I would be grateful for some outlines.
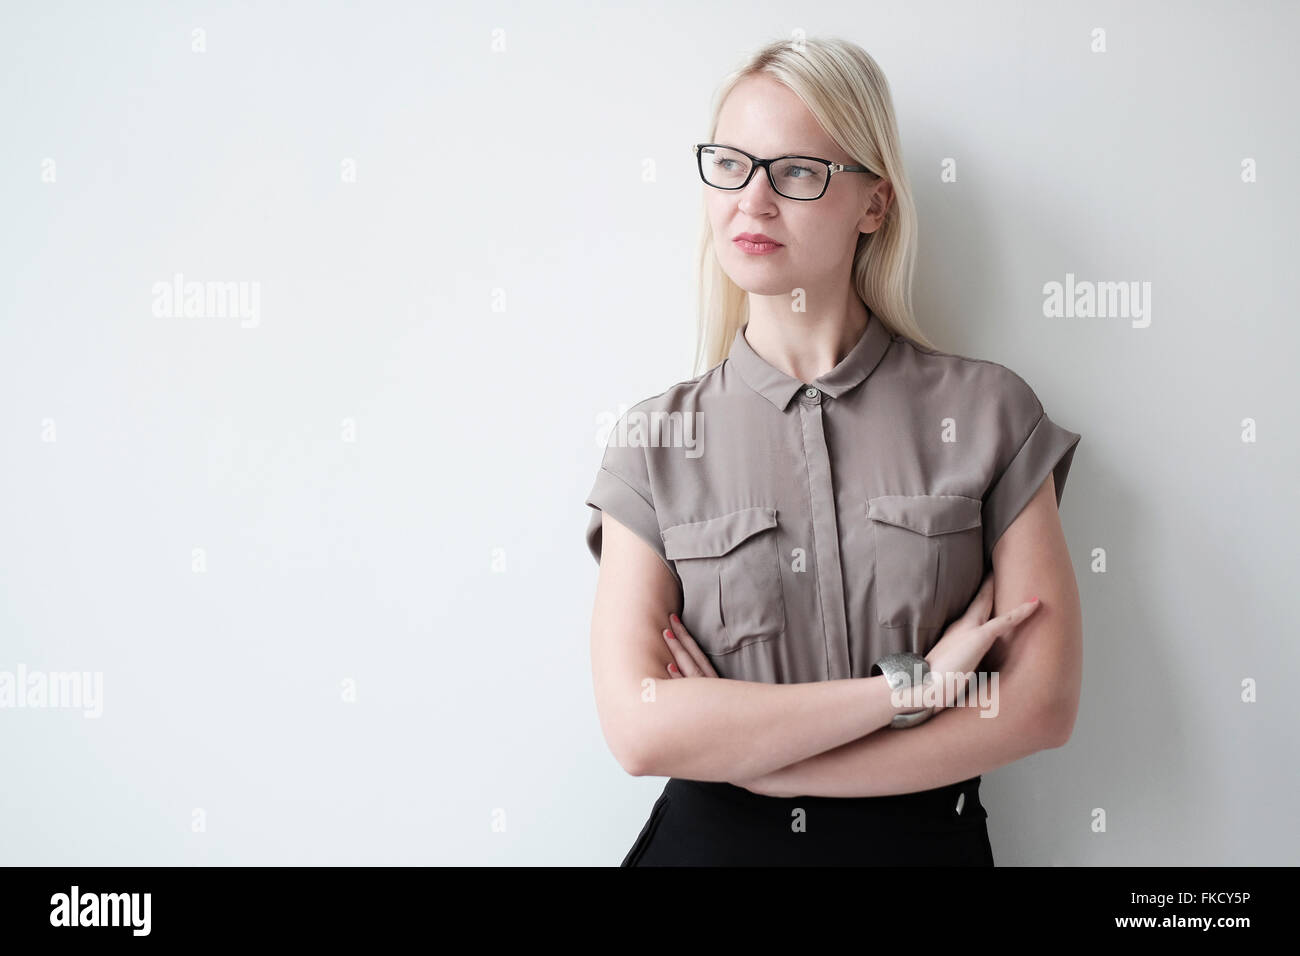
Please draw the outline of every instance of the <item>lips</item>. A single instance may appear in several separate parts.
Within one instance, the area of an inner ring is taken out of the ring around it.
[[[784,248],[782,244],[764,234],[741,233],[732,240],[734,246],[742,252],[750,256],[773,254]]]

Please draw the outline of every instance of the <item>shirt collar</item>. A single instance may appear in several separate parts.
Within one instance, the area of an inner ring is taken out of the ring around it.
[[[860,383],[872,372],[884,355],[892,341],[892,334],[873,312],[869,312],[868,323],[858,342],[836,366],[811,384],[827,395],[837,398]],[[806,387],[804,383],[774,367],[756,353],[745,338],[746,321],[736,332],[727,358],[745,383],[781,410],[785,410],[794,394]]]

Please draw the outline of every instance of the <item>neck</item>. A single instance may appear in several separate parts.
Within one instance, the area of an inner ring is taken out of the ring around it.
[[[860,339],[868,324],[868,309],[851,287],[844,301],[835,308],[811,312],[799,312],[791,310],[789,296],[773,296],[749,295],[749,316],[745,337],[751,348],[768,363],[804,383],[810,383],[835,367]]]

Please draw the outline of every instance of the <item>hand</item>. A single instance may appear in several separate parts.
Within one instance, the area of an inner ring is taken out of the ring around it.
[[[1010,611],[995,618],[989,619],[993,604],[993,577],[990,571],[965,613],[950,625],[939,640],[925,656],[936,684],[940,684],[936,710],[953,706],[967,683],[970,675],[983,659],[998,636],[1014,636],[1017,627],[1041,605],[1037,598],[1021,604]],[[950,674],[954,676],[951,687],[945,677]]]
[[[669,647],[674,660],[666,666],[671,678],[702,677],[719,677],[707,657],[686,629],[675,613],[670,618],[670,628],[665,630],[662,635]]]
[[[670,676],[675,679],[690,677],[719,677],[710,662],[677,616],[673,613],[670,617],[670,628],[664,630],[662,634],[675,660],[667,666]],[[766,775],[744,780],[728,781],[755,794],[776,796],[781,795],[777,791],[774,780]]]

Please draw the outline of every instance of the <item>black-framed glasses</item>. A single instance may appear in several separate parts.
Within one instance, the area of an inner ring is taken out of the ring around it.
[[[785,156],[769,159],[761,159],[735,147],[712,143],[693,145],[701,178],[706,184],[719,189],[738,190],[747,186],[757,168],[764,167],[773,190],[786,198],[803,201],[820,199],[826,192],[832,175],[837,172],[871,172],[866,166],[841,164],[826,159],[803,156]]]

